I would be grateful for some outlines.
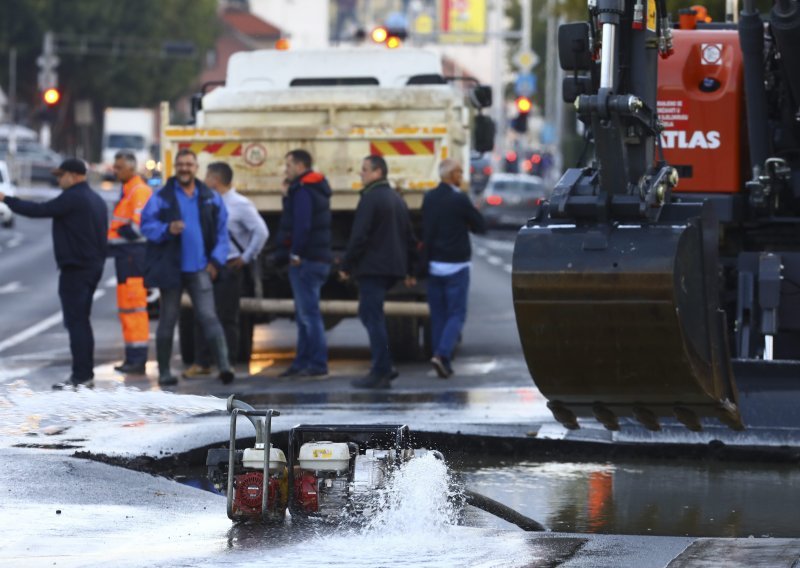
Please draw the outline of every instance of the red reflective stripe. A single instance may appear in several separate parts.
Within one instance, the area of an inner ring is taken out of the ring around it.
[[[413,155],[415,154],[414,150],[410,147],[403,141],[393,141],[389,144],[401,155]]]

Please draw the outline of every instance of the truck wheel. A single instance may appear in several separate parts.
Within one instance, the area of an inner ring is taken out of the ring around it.
[[[239,332],[239,342],[236,360],[239,363],[249,364],[252,355],[253,343],[253,337],[255,321],[251,314],[244,313],[240,313]]]
[[[418,361],[423,353],[420,344],[420,327],[418,318],[408,317],[388,317],[386,319],[390,353],[395,361],[400,362]]]
[[[426,361],[430,359],[433,355],[433,343],[431,325],[429,317],[428,319],[422,320],[421,324],[423,336],[423,356]]]
[[[195,354],[194,351],[194,316],[192,310],[185,309],[180,311],[179,324],[179,341],[181,356],[184,365],[188,367],[194,363]]]

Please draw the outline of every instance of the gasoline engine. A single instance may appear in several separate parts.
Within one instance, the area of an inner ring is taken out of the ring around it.
[[[411,447],[409,427],[404,425],[299,425],[290,430],[287,454],[271,444],[271,418],[280,414],[273,410],[257,410],[231,396],[228,400],[228,410],[231,414],[229,448],[210,449],[207,458],[208,476],[216,488],[227,495],[228,517],[235,521],[258,520],[272,522],[283,520],[288,507],[293,517],[314,517],[329,520],[341,520],[369,515],[377,508],[377,493],[385,488],[395,472],[411,460],[431,453],[439,459],[444,459],[439,451]],[[254,447],[236,450],[236,423],[239,416],[244,416],[253,424],[256,434]]]

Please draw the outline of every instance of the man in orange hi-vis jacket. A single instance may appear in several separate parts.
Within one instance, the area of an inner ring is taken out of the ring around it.
[[[140,228],[142,210],[152,194],[152,190],[136,172],[136,159],[134,153],[127,151],[121,151],[116,154],[113,168],[116,178],[123,183],[121,197],[115,207],[109,228],[108,239],[110,254],[114,257],[117,277],[117,300],[125,347],[125,357],[123,363],[114,369],[125,374],[144,374],[148,355],[149,321],[147,310],[147,294],[143,278],[146,239],[142,235]]]

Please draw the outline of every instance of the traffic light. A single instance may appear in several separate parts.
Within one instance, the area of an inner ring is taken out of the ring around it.
[[[60,91],[56,88],[48,88],[43,92],[42,97],[43,102],[49,107],[51,108],[58,104],[61,99],[61,95]]]
[[[532,101],[527,97],[521,97],[516,98],[515,103],[518,113],[511,121],[511,126],[516,132],[523,133],[527,132],[528,126],[528,116],[532,108]]]
[[[395,28],[385,26],[381,26],[374,29],[371,34],[371,39],[376,43],[381,43],[390,49],[394,49],[400,47],[407,36],[407,29],[399,27]]]

